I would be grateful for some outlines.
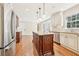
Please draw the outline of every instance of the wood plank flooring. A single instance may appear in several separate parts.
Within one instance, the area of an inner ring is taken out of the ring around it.
[[[32,40],[32,36],[23,36],[21,42],[16,44],[16,55],[19,56],[33,56],[33,47]]]
[[[32,38],[33,40],[32,36],[22,36],[22,38],[21,42],[16,44],[16,56],[38,56],[38,54],[34,46],[33,47]],[[66,49],[63,47],[55,43],[54,44],[54,48],[55,56],[79,56],[79,55],[67,49]]]
[[[56,57],[58,52],[60,56],[61,53],[61,56],[79,56],[79,54],[77,54],[71,51],[66,48],[62,47],[62,46],[55,43],[54,44],[54,52],[56,52]]]

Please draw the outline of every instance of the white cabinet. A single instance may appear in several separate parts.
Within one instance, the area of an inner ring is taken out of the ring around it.
[[[67,35],[66,36],[65,34],[64,39],[65,37],[64,44],[67,48],[69,44],[69,40]]]
[[[60,42],[63,46],[64,44],[64,38],[63,34],[60,33]]]
[[[61,31],[62,25],[61,27],[62,21],[61,12],[58,12],[52,15],[52,30],[55,31]]]
[[[66,46],[67,40],[65,36],[65,34],[61,33],[60,36],[60,43],[64,46]]]
[[[41,22],[37,25],[39,25],[39,32],[42,33],[50,33],[48,32],[52,31],[51,20],[50,18],[46,20],[42,22]]]
[[[68,34],[68,47],[74,50],[77,50],[77,36],[73,34]]]
[[[71,34],[65,34],[61,33],[60,38],[60,42],[64,47],[72,49],[72,50],[76,50],[77,52],[77,35]]]
[[[78,52],[79,50],[79,36],[78,38]]]

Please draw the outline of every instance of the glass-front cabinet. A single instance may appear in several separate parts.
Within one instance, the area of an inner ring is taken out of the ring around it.
[[[79,28],[79,14],[75,14],[77,15],[74,15],[67,17],[67,28]]]

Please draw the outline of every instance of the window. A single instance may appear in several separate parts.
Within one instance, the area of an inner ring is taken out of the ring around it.
[[[67,20],[67,28],[71,28],[72,27],[71,24],[72,24],[71,21],[72,21],[71,17],[68,17]]]
[[[76,21],[76,24],[79,29],[79,21]]]
[[[72,21],[75,21],[76,19],[76,15],[73,15],[72,17]]]
[[[77,20],[79,20],[79,14],[77,14]]]
[[[76,25],[75,26],[76,22],[72,22],[72,27],[74,28]]]
[[[67,17],[67,28],[79,28],[79,14],[75,14],[77,15],[73,15],[69,17]]]
[[[69,22],[68,24],[67,22],[67,28],[70,28],[71,27]]]
[[[68,21],[71,21],[71,17],[68,17]]]

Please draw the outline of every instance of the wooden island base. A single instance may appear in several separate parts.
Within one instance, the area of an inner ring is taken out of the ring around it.
[[[41,56],[49,56],[54,55],[53,42],[53,34],[50,34],[40,35],[34,32],[33,33],[33,43],[40,57]]]

